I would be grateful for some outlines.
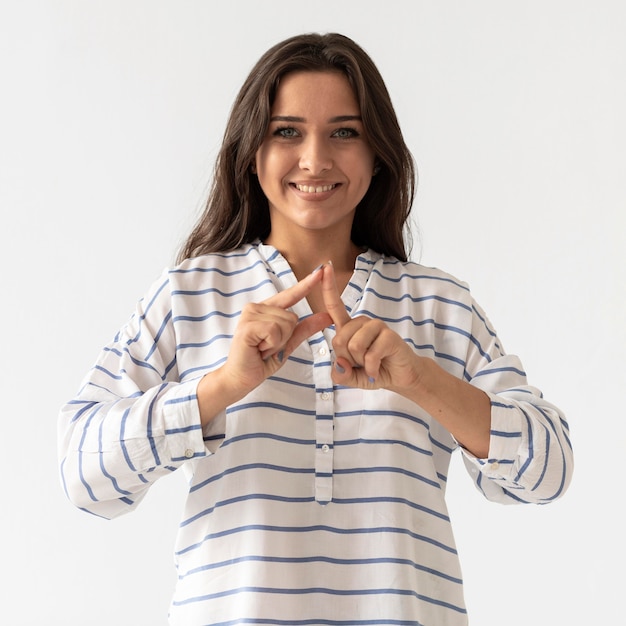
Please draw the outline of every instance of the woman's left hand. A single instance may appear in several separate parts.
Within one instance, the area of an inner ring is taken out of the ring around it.
[[[329,264],[324,267],[322,289],[326,310],[332,319],[336,329],[336,335],[333,341],[335,360],[332,377],[335,383],[346,386],[368,389],[384,388],[401,393],[418,385],[420,374],[420,358],[400,336],[380,320],[361,316],[352,319],[345,308],[337,288],[333,267]]]

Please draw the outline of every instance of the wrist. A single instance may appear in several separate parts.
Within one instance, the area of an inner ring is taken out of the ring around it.
[[[245,396],[247,392],[239,389],[234,385],[232,380],[221,367],[203,376],[198,383],[196,393],[202,427],[206,425],[210,422],[222,411]]]
[[[429,375],[430,366],[435,364],[431,359],[412,354],[409,362],[399,370],[403,373],[396,378],[393,385],[389,387],[390,390],[411,400],[416,402],[419,397],[423,395],[423,391],[427,384],[427,380]]]

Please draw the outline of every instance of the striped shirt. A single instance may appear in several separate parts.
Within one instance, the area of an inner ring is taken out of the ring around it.
[[[248,301],[262,301],[297,282],[288,262],[273,248],[257,241],[234,252],[195,257],[165,272],[141,301],[134,316],[102,352],[77,394],[61,411],[59,437],[62,480],[68,496],[78,507],[109,519],[134,509],[154,481],[182,467],[188,474],[190,487],[176,542],[177,583],[170,610],[171,625],[412,624],[426,626],[467,625],[460,566],[444,498],[451,454],[459,447],[451,435],[418,405],[389,391],[352,389],[332,384],[332,326],[302,342],[277,373],[201,429],[196,394],[199,379],[225,362],[241,309]],[[462,449],[465,464],[478,489],[490,500],[505,503],[547,503],[562,495],[571,478],[572,455],[565,418],[529,384],[518,357],[505,354],[484,313],[473,300],[467,285],[441,271],[367,251],[357,258],[353,277],[341,296],[350,314],[380,318],[419,354],[434,359],[442,368],[489,393],[492,417],[489,459],[477,459]],[[292,308],[300,318],[312,314],[305,299]]]

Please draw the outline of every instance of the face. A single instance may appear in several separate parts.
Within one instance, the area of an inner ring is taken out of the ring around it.
[[[374,154],[367,140],[356,98],[346,77],[339,72],[311,72],[300,71],[285,75],[281,80],[271,112],[271,120],[265,138],[256,155],[255,165],[259,183],[269,202],[271,225],[271,235],[267,242],[276,243],[282,238],[324,232],[338,238],[345,237],[349,240],[351,225],[356,207],[367,191],[373,175]]]

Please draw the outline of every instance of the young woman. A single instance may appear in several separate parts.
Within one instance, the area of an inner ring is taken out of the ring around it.
[[[461,574],[444,498],[450,455],[459,448],[475,484],[488,499],[504,503],[547,503],[564,494],[572,473],[572,454],[565,417],[527,382],[519,358],[504,353],[496,335],[465,284],[444,272],[407,261],[405,226],[413,198],[415,172],[384,83],[368,55],[348,37],[332,34],[295,36],[271,48],[254,67],[236,99],[227,127],[206,209],[181,252],[179,262],[156,281],[127,325],[103,351],[75,397],[61,410],[60,457],[64,488],[75,505],[108,519],[132,510],[156,479],[181,467],[189,473],[189,493],[177,540],[176,555],[179,579],[170,610],[170,624],[416,624],[432,626],[467,624]]]

